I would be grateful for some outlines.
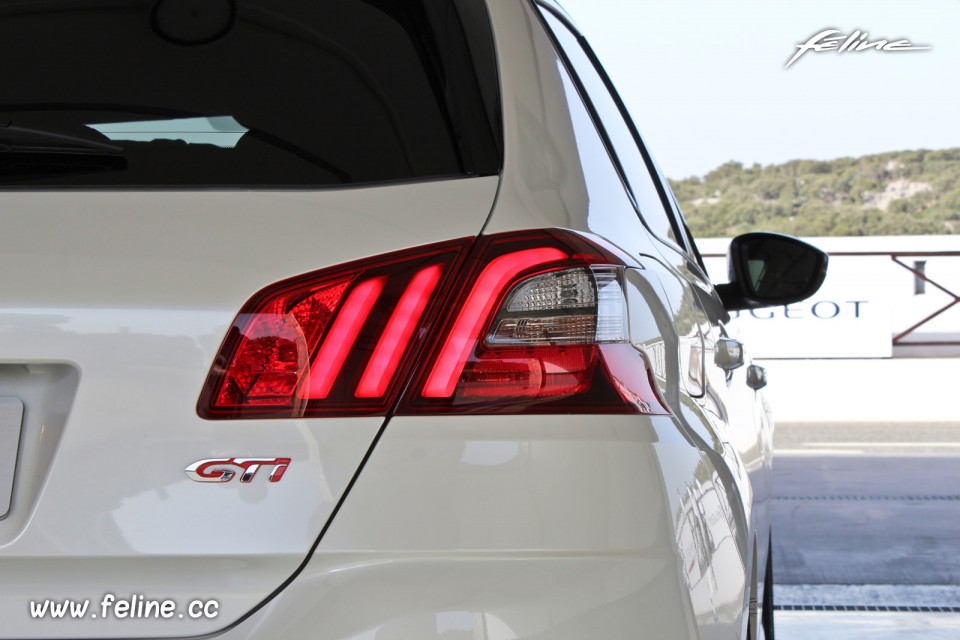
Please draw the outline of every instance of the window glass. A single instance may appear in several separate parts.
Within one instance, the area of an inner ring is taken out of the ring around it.
[[[482,0],[245,0],[241,4],[222,0],[183,4],[174,0],[115,0],[109,3],[0,1],[0,186],[220,186],[309,187],[499,173],[502,153],[495,63],[489,21]]]
[[[643,220],[653,233],[661,238],[666,238],[683,248],[683,242],[674,222],[664,206],[655,182],[634,137],[632,129],[606,85],[602,76],[574,34],[557,18],[547,10],[541,9],[542,14],[553,32],[562,50],[583,86],[587,99],[592,105],[600,121],[598,125],[604,131],[623,172]]]

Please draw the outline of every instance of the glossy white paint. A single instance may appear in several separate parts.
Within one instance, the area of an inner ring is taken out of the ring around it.
[[[653,240],[639,221],[603,148],[552,48],[524,3],[492,3],[491,10],[501,61],[507,149],[504,176],[488,233],[546,226],[574,228],[616,245],[636,268],[629,270],[627,292],[632,343],[660,366],[657,381],[676,417],[538,416],[397,417],[391,420],[349,496],[303,573],[276,599],[223,637],[233,639],[320,637],[341,640],[376,638],[448,638],[452,632],[486,640],[550,637],[556,639],[655,637],[743,638],[747,623],[746,610],[755,566],[764,566],[766,546],[754,561],[753,533],[766,540],[765,524],[753,507],[764,458],[754,421],[753,391],[731,399],[729,387],[742,384],[742,370],[729,381],[711,370],[715,333],[705,310],[689,335],[699,345],[704,389],[698,401],[680,381],[690,362],[679,362],[678,318],[695,313],[677,278],[687,266],[671,247]]]
[[[430,640],[461,636],[486,640],[613,638],[744,638],[754,573],[766,563],[768,438],[755,431],[756,395],[744,389],[742,368],[728,379],[712,364],[717,312],[702,301],[710,292],[679,280],[697,277],[684,254],[652,237],[641,222],[571,81],[531,7],[519,0],[489,3],[500,63],[506,149],[503,177],[328,192],[3,193],[0,200],[6,219],[0,242],[0,270],[21,270],[25,277],[1,281],[0,376],[17,384],[51,414],[28,418],[25,431],[32,470],[16,487],[19,509],[0,528],[0,638],[183,636],[217,632],[229,640]],[[480,416],[392,418],[315,552],[289,586],[238,625],[230,626],[296,573],[381,426],[381,418],[205,422],[196,417],[195,402],[217,348],[235,313],[252,292],[288,276],[396,249],[477,234],[493,205],[485,233],[544,227],[572,228],[613,246],[629,267],[627,294],[632,343],[647,357],[672,416]],[[221,600],[221,615],[213,621],[33,622],[25,615],[29,598],[99,598],[108,593]],[[281,484],[191,483],[182,468],[205,457],[291,456],[292,460]]]
[[[653,637],[687,638],[731,637],[730,628],[739,628],[744,574],[717,482],[708,462],[669,417],[610,416],[602,419],[580,416],[473,416],[444,418],[393,418],[367,465],[304,572],[264,610],[223,637],[298,639],[320,630],[321,637],[340,640],[384,637],[438,639],[452,629],[483,640],[537,638],[632,637],[641,629]]]
[[[26,407],[19,465],[11,515],[0,523],[0,638],[96,637],[189,635],[217,631],[244,614],[278,587],[304,560],[381,425],[383,418],[207,422],[196,416],[196,401],[220,342],[241,305],[262,286],[292,275],[367,255],[477,233],[486,218],[498,183],[488,178],[348,191],[265,193],[0,193],[4,224],[0,242],[0,272],[19,275],[0,280],[0,378],[5,393],[21,399]],[[31,620],[27,611],[30,599],[100,598],[106,593],[189,600],[215,598],[222,604],[215,620]],[[282,483],[268,483],[264,474],[248,484],[193,483],[183,472],[188,464],[208,457],[292,457]]]
[[[683,378],[686,393],[669,389],[680,427],[699,441],[706,462],[716,472],[721,504],[728,504],[732,538],[728,562],[721,571],[704,572],[735,592],[745,608],[753,587],[761,594],[769,527],[769,492],[766,478],[772,456],[772,425],[755,392],[744,386],[745,367],[734,372],[729,381],[713,363],[713,345],[720,334],[716,324],[723,312],[692,303],[707,293],[695,295],[686,282],[697,279],[695,266],[671,244],[653,239],[637,218],[619,177],[610,165],[608,155],[552,45],[542,33],[532,10],[522,3],[494,3],[492,12],[501,58],[511,60],[502,70],[507,149],[503,182],[488,232],[539,226],[565,226],[595,233],[637,259],[652,287],[659,285],[674,327],[683,328],[683,318],[697,317],[700,338],[689,338],[684,351],[684,335],[673,335],[680,341],[675,350],[670,347],[670,331],[662,321],[657,323],[662,338],[666,338],[667,353],[685,354],[672,381]],[[724,622],[700,618],[702,635],[736,638],[744,636],[746,616],[738,615]],[[631,332],[635,337],[651,326],[649,311],[656,305],[651,292],[631,304]],[[696,344],[702,344],[705,392],[700,394],[690,380]],[[691,583],[688,597],[704,611],[703,590]],[[755,555],[759,583],[751,586]],[[760,434],[757,418],[762,417],[767,430]],[[683,491],[682,486],[668,487],[668,493]],[[638,324],[633,318],[639,314],[647,318]],[[526,80],[533,75],[541,79],[536,84]],[[688,395],[702,395],[698,401],[691,400]]]

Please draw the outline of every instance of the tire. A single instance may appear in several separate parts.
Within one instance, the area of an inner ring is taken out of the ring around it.
[[[773,584],[772,535],[768,545],[768,554],[765,572],[764,586],[761,615],[761,622],[764,633],[765,640],[774,640],[774,607]]]

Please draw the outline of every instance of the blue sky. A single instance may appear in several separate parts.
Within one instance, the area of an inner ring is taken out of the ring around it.
[[[960,147],[960,0],[809,0],[805,2],[772,0],[560,0],[594,46],[624,98],[646,140],[667,175],[673,178],[701,175],[727,161],[768,164],[799,158],[825,159],[907,149]],[[852,53],[808,52],[786,71],[784,66],[799,44],[828,27],[850,33],[858,29],[869,33],[870,41],[882,38],[932,46],[931,51],[895,53],[870,50]]]

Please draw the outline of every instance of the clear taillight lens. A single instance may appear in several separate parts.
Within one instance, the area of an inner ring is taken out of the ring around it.
[[[503,346],[614,343],[627,341],[625,301],[621,284],[622,268],[613,266],[594,266],[587,268],[577,268],[553,271],[529,278],[516,286],[507,297],[494,320],[491,330],[484,339],[488,346]]]
[[[550,230],[489,236],[441,244],[341,266],[278,283],[255,295],[238,316],[217,357],[198,405],[200,416],[211,419],[265,417],[455,413],[667,413],[653,389],[644,357],[629,344],[627,312],[622,285],[623,263],[609,251],[573,232]]]

